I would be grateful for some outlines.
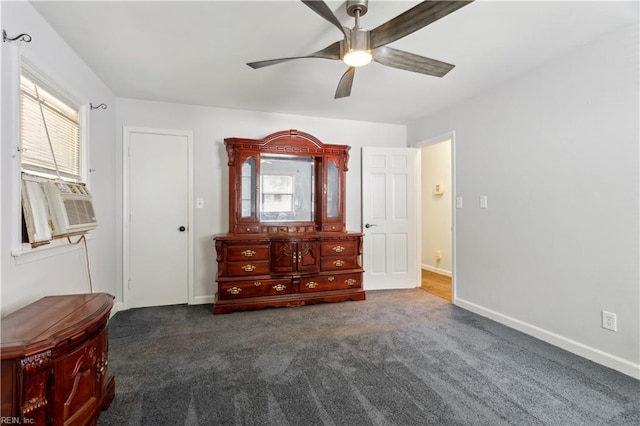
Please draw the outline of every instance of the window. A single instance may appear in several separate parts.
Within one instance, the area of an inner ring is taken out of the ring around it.
[[[64,98],[43,84],[23,68],[20,81],[20,124],[21,166],[23,171],[39,175],[60,177],[67,180],[80,181],[81,177],[80,111]]]
[[[63,94],[31,68],[23,65],[20,75],[20,112],[19,116],[20,154],[22,178],[22,243],[30,243],[32,248],[47,244],[73,234],[82,234],[96,227],[91,196],[83,184],[82,137],[83,123],[79,104]],[[77,208],[78,203],[83,203],[84,219],[80,219]],[[65,182],[58,182],[59,177]]]

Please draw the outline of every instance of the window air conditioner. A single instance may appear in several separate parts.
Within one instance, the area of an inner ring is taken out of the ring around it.
[[[63,182],[48,180],[45,184],[45,190],[47,195],[52,222],[51,227],[53,236],[58,235],[77,232],[86,231],[96,228],[97,224],[91,195],[84,184],[78,183]]]

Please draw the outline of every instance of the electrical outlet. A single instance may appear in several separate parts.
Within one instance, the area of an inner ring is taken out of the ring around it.
[[[613,331],[617,331],[617,323],[616,314],[614,313],[609,312],[605,311],[602,311],[602,328],[607,329]]]
[[[442,255],[440,250],[436,250],[435,255],[435,259],[439,261],[440,260],[442,259]]]

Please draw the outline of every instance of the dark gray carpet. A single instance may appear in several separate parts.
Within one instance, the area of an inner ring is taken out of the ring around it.
[[[500,425],[640,425],[640,382],[459,308],[420,289],[367,292],[367,301],[275,309],[213,316],[210,305],[134,309],[117,313],[110,322],[110,372],[116,376],[116,396],[110,408],[103,412],[98,425]]]

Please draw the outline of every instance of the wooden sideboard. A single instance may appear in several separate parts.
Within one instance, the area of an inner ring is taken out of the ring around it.
[[[216,302],[214,306],[214,314],[228,313],[237,310],[248,310],[269,307],[289,307],[322,302],[335,302],[349,300],[365,300],[365,293],[362,287],[362,268],[360,262],[362,251],[362,234],[350,233],[308,233],[301,235],[274,234],[256,235],[226,235],[216,237],[216,246],[218,265],[218,290]]]
[[[39,425],[85,425],[96,424],[100,412],[109,406],[115,395],[115,379],[108,372],[108,322],[113,303],[113,296],[105,293],[45,297],[1,319],[2,334],[0,346],[1,362],[1,416],[8,421]]]
[[[218,290],[214,306],[214,314],[228,313],[237,310],[248,310],[268,307],[297,306],[315,303],[365,299],[362,280],[362,232],[347,232],[345,219],[346,201],[346,174],[348,170],[349,146],[324,144],[312,135],[294,130],[275,132],[260,140],[237,138],[225,138],[229,170],[229,233],[215,236]]]

